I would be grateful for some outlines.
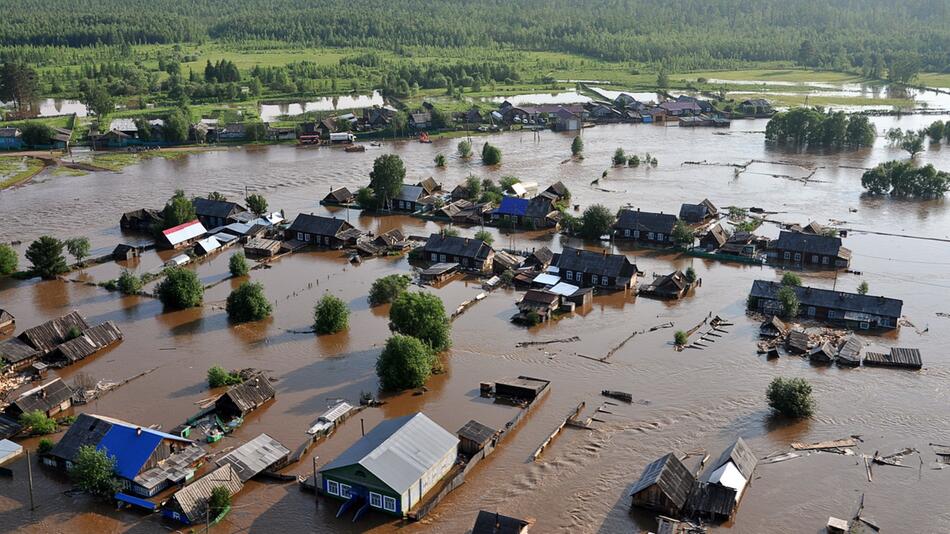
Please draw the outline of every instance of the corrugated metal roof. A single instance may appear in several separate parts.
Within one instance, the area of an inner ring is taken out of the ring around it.
[[[162,232],[165,238],[171,245],[175,245],[196,238],[208,232],[199,220],[195,220],[167,229]]]
[[[560,278],[552,274],[548,274],[539,274],[534,278],[533,283],[544,285],[556,285],[560,283]]]
[[[395,491],[402,494],[420,479],[422,475],[450,451],[456,449],[459,439],[421,413],[383,421],[346,451],[321,469],[321,473],[356,464],[361,465]]]
[[[246,481],[288,457],[290,451],[279,442],[266,434],[262,434],[242,445],[233,451],[216,461],[217,465],[231,464],[243,483]]]
[[[13,442],[3,438],[0,442],[0,464],[5,463],[5,462],[14,458],[23,452],[23,447]]]
[[[232,496],[243,488],[243,484],[231,465],[227,464],[222,466],[175,493],[171,498],[181,510],[192,524],[204,519],[204,514],[213,489],[220,486],[227,488]]]
[[[109,127],[110,131],[117,130],[123,132],[137,132],[138,128],[133,119],[127,118],[116,118],[111,121]]]
[[[564,296],[571,296],[575,294],[580,288],[577,286],[561,282],[547,290],[553,293]]]
[[[217,238],[213,236],[208,237],[200,240],[196,243],[196,250],[197,250],[204,254],[207,254],[215,250],[220,247],[220,242]]]

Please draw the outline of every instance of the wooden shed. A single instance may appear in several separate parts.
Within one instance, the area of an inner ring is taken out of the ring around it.
[[[82,332],[90,328],[86,322],[76,310],[64,316],[25,330],[19,335],[20,339],[43,353],[48,353],[69,339],[72,331]]]
[[[25,413],[39,411],[50,417],[68,409],[72,406],[72,390],[58,377],[52,381],[24,392],[5,409],[5,413],[11,417],[16,418]]]
[[[111,320],[84,331],[81,335],[60,345],[47,356],[47,360],[51,362],[54,367],[60,367],[72,364],[81,360],[117,343],[123,339],[123,333]]]
[[[215,409],[219,414],[229,416],[243,416],[259,407],[275,397],[276,393],[269,381],[263,374],[258,374],[233,387],[215,401]]]
[[[631,492],[633,506],[647,509],[674,516],[678,516],[685,506],[696,479],[688,469],[672,452],[648,465]]]
[[[4,309],[0,309],[0,332],[11,329],[15,326],[15,317],[10,313]]]
[[[476,454],[482,450],[493,441],[497,431],[473,419],[464,425],[457,433],[459,440],[459,452],[470,456]]]
[[[165,504],[162,511],[162,515],[188,525],[203,523],[208,516],[208,504],[213,490],[217,487],[225,487],[232,496],[243,489],[243,484],[231,464],[225,464],[175,493]]]
[[[539,396],[550,383],[549,381],[540,379],[523,376],[503,380],[495,382],[495,396],[530,402]]]

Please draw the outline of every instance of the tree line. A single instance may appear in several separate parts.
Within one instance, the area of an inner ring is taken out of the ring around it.
[[[839,149],[847,147],[860,147],[873,145],[876,134],[874,127],[865,115],[849,115],[841,111],[833,112],[826,112],[821,108],[798,107],[785,112],[778,113],[771,118],[766,127],[766,140],[774,142],[803,146]]]

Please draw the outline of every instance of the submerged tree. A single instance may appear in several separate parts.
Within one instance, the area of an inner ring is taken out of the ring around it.
[[[402,160],[398,155],[390,154],[386,154],[375,159],[372,172],[370,174],[370,183],[369,187],[373,192],[380,207],[384,207],[389,206],[390,201],[400,193],[406,173],[404,164]]]
[[[16,251],[11,246],[4,243],[5,244],[0,244],[0,276],[3,276],[11,274],[16,271],[18,264],[18,259]]]
[[[459,155],[463,158],[467,158],[471,157],[472,153],[472,146],[470,141],[466,140],[463,140],[458,143],[457,148]]]
[[[331,294],[325,294],[317,304],[314,311],[314,328],[316,333],[321,335],[328,334],[333,334],[342,331],[348,327],[348,320],[350,312],[346,304],[339,298]]]
[[[260,217],[266,214],[268,209],[268,204],[265,198],[259,194],[251,194],[246,199],[247,206],[250,211],[259,217]]]
[[[612,159],[614,166],[620,166],[625,164],[627,160],[623,148],[619,147],[615,151]]]
[[[174,195],[170,198],[163,210],[163,229],[171,228],[197,219],[196,210],[192,201],[186,197],[184,191],[179,189],[175,191]]]
[[[115,476],[116,458],[110,455],[108,449],[97,449],[95,445],[81,445],[78,450],[72,462],[69,472],[71,478],[77,487],[101,498],[111,498],[121,489],[121,485]]]
[[[799,312],[800,303],[794,290],[789,286],[784,286],[778,291],[777,296],[782,308],[782,315],[787,319],[792,319],[798,316]]]
[[[766,394],[769,406],[777,412],[787,417],[798,418],[808,417],[812,415],[814,410],[814,402],[812,398],[812,389],[809,383],[802,378],[791,378],[775,377],[768,386]]]
[[[451,324],[440,298],[432,293],[414,292],[404,292],[395,299],[390,310],[390,329],[395,332],[420,339],[435,351],[440,352],[446,349],[451,345],[450,331]]]
[[[374,306],[390,303],[394,300],[401,294],[406,291],[412,280],[410,276],[403,274],[394,274],[382,277],[374,281],[370,289],[368,297],[369,305]]]
[[[584,148],[584,143],[580,136],[576,136],[573,140],[571,146],[571,151],[573,156],[577,157],[581,156]]]
[[[419,387],[423,386],[430,376],[434,365],[436,361],[436,357],[431,348],[415,337],[396,334],[388,339],[385,346],[376,363],[376,373],[384,390],[399,390]]]
[[[174,309],[186,309],[200,305],[203,299],[204,286],[194,271],[178,267],[165,268],[165,278],[157,285],[156,292],[159,299],[166,307]]]
[[[239,277],[246,276],[249,271],[249,266],[244,253],[242,252],[237,252],[229,258],[229,272],[234,277]]]
[[[84,237],[69,238],[65,241],[65,245],[70,255],[71,255],[75,258],[77,262],[82,263],[83,259],[90,255],[91,246],[88,238]]]
[[[228,296],[226,303],[226,311],[229,319],[233,322],[238,323],[262,320],[271,314],[272,308],[264,293],[262,284],[258,282],[244,282]]]
[[[500,149],[486,142],[482,151],[482,162],[486,165],[497,165],[501,163],[502,158],[502,154]]]
[[[585,209],[581,218],[580,225],[580,234],[585,238],[594,240],[599,239],[605,234],[609,232],[615,220],[614,214],[604,206],[599,204],[594,204]]]
[[[25,254],[26,258],[32,263],[32,273],[45,279],[51,279],[61,274],[68,272],[69,268],[63,253],[64,246],[62,242],[57,239],[50,236],[42,236],[30,244]]]

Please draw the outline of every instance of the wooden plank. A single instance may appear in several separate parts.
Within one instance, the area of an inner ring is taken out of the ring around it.
[[[854,447],[857,443],[855,439],[851,438],[833,440],[807,444],[799,442],[792,442],[791,447],[796,450],[816,450],[836,448]]]

